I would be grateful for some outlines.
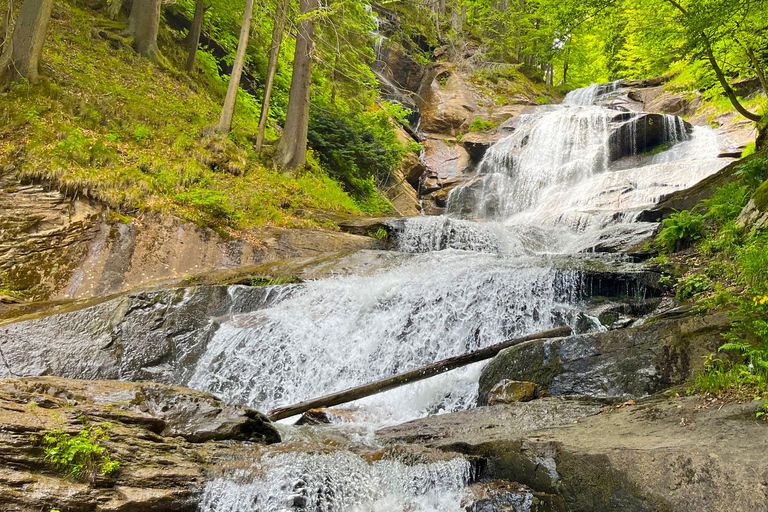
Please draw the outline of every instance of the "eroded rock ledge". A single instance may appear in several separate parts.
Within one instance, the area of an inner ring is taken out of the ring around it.
[[[57,509],[69,512],[94,511],[157,512],[196,511],[203,484],[209,479],[210,467],[254,447],[254,443],[272,443],[281,441],[278,432],[260,413],[244,407],[225,405],[209,394],[178,387],[156,384],[109,381],[83,381],[48,377],[0,380],[0,509],[9,512],[36,512]],[[120,464],[120,470],[114,478],[98,477],[88,483],[63,478],[44,458],[43,450],[36,437],[45,431],[59,429],[71,434],[81,431],[87,425],[106,425],[109,438],[101,443]],[[231,441],[248,441],[245,445]]]

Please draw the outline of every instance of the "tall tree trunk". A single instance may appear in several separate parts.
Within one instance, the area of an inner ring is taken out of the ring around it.
[[[230,76],[230,80],[225,100],[219,122],[216,128],[220,133],[228,133],[231,128],[239,85],[246,54],[250,31],[254,0],[246,0],[245,8],[234,65]]]
[[[747,48],[746,51],[749,58],[753,65],[755,71],[761,84],[764,93],[768,95],[768,82],[765,75],[764,71],[759,60],[751,48]]]
[[[136,51],[152,61],[156,61],[158,49],[157,44],[157,39],[159,28],[161,5],[161,0],[133,0],[129,21],[129,34],[134,40]]]
[[[262,149],[265,137],[266,124],[268,119],[271,98],[279,57],[287,16],[290,0],[277,0],[269,59],[263,101],[259,121],[258,132],[255,147],[257,154]]]
[[[185,65],[185,70],[190,73],[194,68],[200,37],[205,16],[205,0],[197,0],[194,16],[186,42],[188,46],[188,58]]]
[[[453,29],[456,34],[460,34],[462,31],[462,22],[461,11],[462,7],[459,6],[459,1],[455,0],[452,7],[451,16],[451,24]]]
[[[12,81],[26,79],[33,83],[38,78],[38,68],[52,8],[52,0],[25,0],[20,9],[16,24],[0,59],[0,86]]]
[[[562,82],[560,83],[565,84],[567,81],[567,76],[569,65],[569,59],[570,47],[569,47],[565,49],[564,56],[563,73]]]
[[[285,171],[295,170],[306,162],[306,154],[310,99],[311,73],[311,54],[314,42],[315,19],[306,15],[318,9],[318,0],[300,0],[300,19],[297,33],[291,86],[285,126],[275,154],[275,164],[281,166]]]

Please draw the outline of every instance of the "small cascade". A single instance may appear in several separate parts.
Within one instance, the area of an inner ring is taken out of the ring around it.
[[[406,219],[403,228],[396,234],[397,248],[400,252],[413,253],[424,253],[449,249],[465,250],[477,252],[494,253],[503,252],[503,241],[504,231],[502,227],[491,224],[480,224],[468,221],[441,216],[435,216],[422,219]]]
[[[591,84],[590,86],[572,91],[568,93],[563,101],[563,105],[582,106],[591,106],[596,104],[601,98],[609,95],[618,90],[624,80],[617,80],[603,84]]]
[[[381,460],[370,463],[349,452],[315,455],[301,453],[286,453],[264,458],[248,470],[238,470],[233,474],[215,479],[206,485],[200,512],[280,512],[294,510],[333,512],[462,512],[460,505],[464,487],[470,482],[472,474],[471,464],[462,459],[456,459],[409,466],[394,460]]]

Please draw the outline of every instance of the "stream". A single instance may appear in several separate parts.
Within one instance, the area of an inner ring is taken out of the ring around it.
[[[396,232],[397,251],[412,254],[369,274],[326,279],[283,287],[286,293],[265,308],[228,317],[219,326],[187,385],[265,411],[366,383],[513,338],[564,325],[581,332],[605,329],[587,307],[592,289],[581,268],[591,265],[635,265],[619,253],[649,237],[656,225],[637,221],[639,214],[668,192],[689,187],[724,166],[712,129],[692,126],[673,116],[646,118],[643,114],[600,107],[599,103],[621,88],[620,81],[570,92],[562,105],[544,106],[515,120],[514,132],[490,148],[476,170],[476,178],[449,194],[446,216],[408,218]],[[284,420],[280,428],[288,444],[325,447],[275,451],[221,475],[206,486],[202,511],[462,511],[462,489],[473,480],[473,468],[463,459],[405,462],[393,457],[369,456],[378,450],[373,433],[379,428],[426,416],[472,408],[476,402],[478,376],[483,362],[348,404],[345,422],[330,426],[292,427],[294,419]],[[657,151],[644,151],[650,124],[654,123]],[[642,286],[626,292],[643,297]]]

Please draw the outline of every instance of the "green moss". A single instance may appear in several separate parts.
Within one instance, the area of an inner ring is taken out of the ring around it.
[[[755,204],[759,211],[764,212],[768,210],[768,181],[765,181],[756,191],[752,198]]]

